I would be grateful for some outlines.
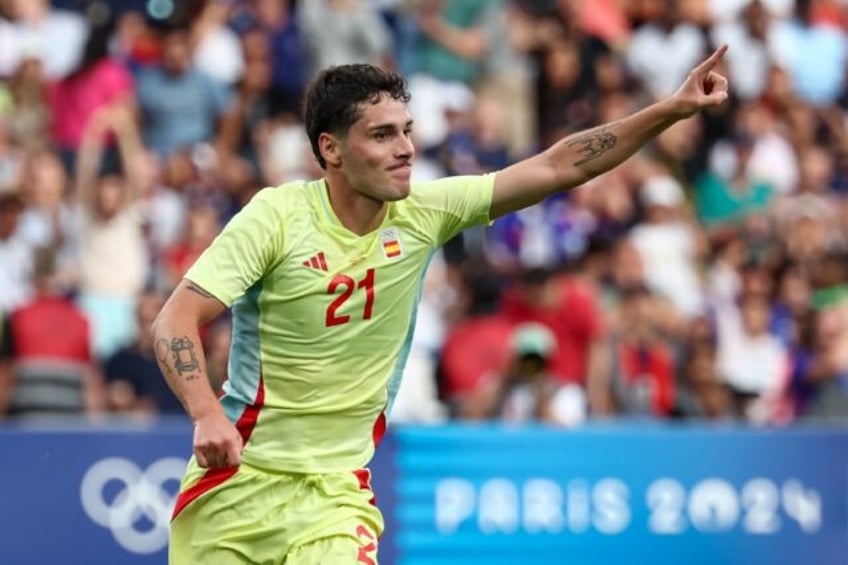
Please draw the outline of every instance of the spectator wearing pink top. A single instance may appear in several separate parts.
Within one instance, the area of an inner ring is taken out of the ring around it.
[[[63,160],[69,171],[73,169],[85,128],[89,120],[98,110],[121,104],[131,104],[134,86],[131,74],[119,61],[109,56],[108,44],[112,27],[109,23],[92,28],[88,37],[81,62],[74,72],[63,79],[51,84],[48,90],[48,99],[52,115],[51,134],[54,142],[61,152]],[[113,135],[106,140],[106,161],[117,160]],[[108,161],[106,166],[116,164]]]

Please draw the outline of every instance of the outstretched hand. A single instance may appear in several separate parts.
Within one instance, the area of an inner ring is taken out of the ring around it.
[[[728,49],[727,45],[722,45],[700,64],[691,71],[684,82],[672,96],[671,101],[675,104],[677,112],[686,118],[704,108],[719,105],[727,99],[729,94],[727,77],[714,70]]]

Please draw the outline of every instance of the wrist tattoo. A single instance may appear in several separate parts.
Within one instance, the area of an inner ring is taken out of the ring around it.
[[[604,128],[596,131],[589,132],[575,139],[569,141],[565,144],[569,147],[579,146],[577,150],[583,153],[583,157],[574,163],[576,167],[599,157],[614,147],[617,141],[617,136]]]

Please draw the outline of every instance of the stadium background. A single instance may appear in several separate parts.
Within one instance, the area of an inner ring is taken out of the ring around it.
[[[719,43],[731,44],[724,66],[734,92],[729,104],[676,125],[623,166],[574,191],[451,241],[428,273],[413,346],[390,432],[374,463],[379,500],[390,524],[380,552],[384,563],[531,563],[848,563],[848,433],[848,262],[846,40],[848,9],[840,0],[417,0],[88,1],[2,0],[0,4],[0,439],[0,562],[164,563],[165,523],[179,471],[190,449],[190,429],[155,367],[146,327],[169,290],[222,226],[260,187],[319,175],[301,128],[299,103],[309,78],[326,65],[364,61],[394,66],[409,78],[418,153],[416,178],[495,171],[573,131],[616,119],[674,90],[687,71]],[[226,380],[229,324],[222,318],[203,331],[213,386]]]

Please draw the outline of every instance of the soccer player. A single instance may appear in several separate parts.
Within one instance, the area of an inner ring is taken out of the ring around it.
[[[180,282],[158,316],[153,329],[160,367],[194,423],[193,452],[171,522],[170,559],[173,564],[281,563],[296,564],[374,563],[384,520],[374,504],[367,464],[382,436],[410,343],[421,281],[430,258],[441,245],[463,229],[535,203],[556,192],[573,188],[621,163],[661,131],[705,107],[721,104],[728,96],[727,80],[714,69],[727,48],[723,46],[692,71],[676,93],[622,120],[567,137],[545,151],[496,173],[411,184],[410,174],[415,154],[405,81],[395,73],[367,65],[339,66],[320,73],[306,95],[305,126],[315,155],[327,177],[313,182],[296,181],[260,191],[231,221]],[[228,383],[219,399],[209,384],[197,328],[227,310],[232,307],[233,330]]]

